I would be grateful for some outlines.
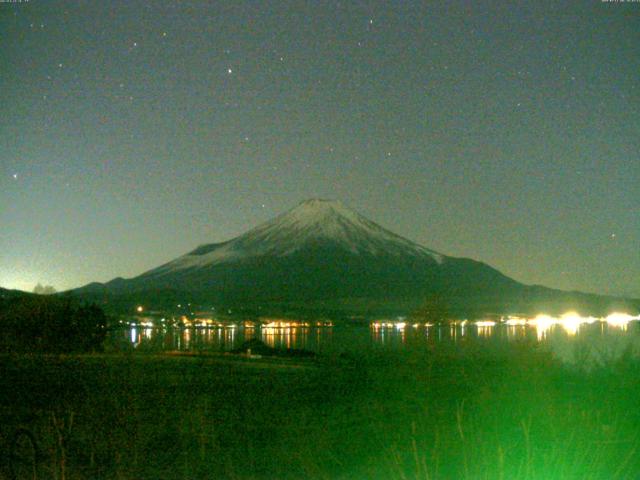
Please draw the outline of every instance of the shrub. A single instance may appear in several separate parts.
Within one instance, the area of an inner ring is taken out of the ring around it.
[[[102,349],[102,344],[106,334],[106,316],[100,308],[94,305],[81,305],[64,298],[37,296],[25,296],[7,300],[0,304],[0,345],[3,351],[18,352],[88,352]]]

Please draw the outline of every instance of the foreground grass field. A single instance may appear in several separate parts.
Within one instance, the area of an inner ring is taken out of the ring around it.
[[[41,451],[37,466],[42,479],[290,479],[307,478],[332,479],[633,479],[640,473],[640,363],[629,358],[587,371],[564,367],[549,354],[528,343],[492,349],[468,343],[452,347],[444,345],[413,352],[378,352],[361,357],[351,354],[300,362],[234,359],[222,356],[120,355],[51,356],[0,356],[0,406],[4,433],[23,425],[34,433]],[[8,478],[8,467],[3,463],[1,473]]]

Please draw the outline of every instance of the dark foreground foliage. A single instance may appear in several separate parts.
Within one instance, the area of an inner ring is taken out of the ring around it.
[[[81,305],[69,299],[50,296],[26,295],[13,298],[0,300],[0,350],[6,352],[88,352],[101,350],[106,333],[106,318],[104,312],[96,305]]]
[[[290,360],[253,360],[231,356],[172,357],[166,355],[0,356],[0,399],[5,427],[27,425],[37,438],[43,453],[39,466],[42,478],[75,479],[335,479],[629,479],[640,471],[640,408],[640,364],[631,358],[587,371],[566,368],[532,345],[517,345],[501,350],[462,344],[454,349],[445,346],[409,353],[380,352],[363,357],[345,355],[302,362]]]

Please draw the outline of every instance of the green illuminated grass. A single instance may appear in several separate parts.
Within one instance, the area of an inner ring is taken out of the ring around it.
[[[640,470],[640,411],[635,404],[640,396],[640,364],[628,358],[588,371],[565,368],[545,352],[526,344],[482,349],[472,343],[452,347],[443,345],[410,353],[386,352],[343,356],[302,363],[230,360],[222,356],[176,357],[155,355],[33,356],[0,356],[0,397],[4,430],[18,424],[29,426],[37,435],[45,456],[40,469],[50,478],[81,479],[335,478],[458,479],[627,479]]]

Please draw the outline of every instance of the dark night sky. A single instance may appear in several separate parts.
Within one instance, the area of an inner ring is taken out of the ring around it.
[[[354,2],[56,1],[34,0],[12,3],[0,4],[0,286],[31,290],[37,281],[63,289],[119,276],[132,277],[203,244],[229,239],[310,197],[335,198],[396,233],[446,254],[483,260],[517,280],[560,288],[640,296],[640,3],[566,2]]]

